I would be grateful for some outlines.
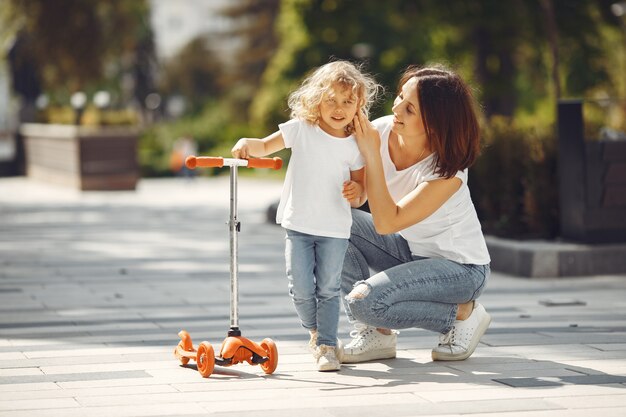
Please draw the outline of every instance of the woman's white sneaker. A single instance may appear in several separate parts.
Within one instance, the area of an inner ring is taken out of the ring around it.
[[[397,331],[392,330],[390,335],[381,334],[375,327],[368,326],[360,323],[355,323],[355,330],[351,331],[350,335],[352,339],[343,349],[343,354],[342,363],[355,363],[373,360],[387,359],[396,357]]]
[[[471,314],[466,320],[456,320],[453,325],[452,329],[446,334],[441,335],[439,339],[439,345],[432,350],[432,359],[436,361],[441,360],[454,361],[463,360],[471,356],[490,324],[491,318],[482,305],[477,302]]]

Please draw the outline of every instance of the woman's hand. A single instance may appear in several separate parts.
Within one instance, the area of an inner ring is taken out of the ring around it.
[[[248,142],[248,138],[241,138],[234,146],[231,150],[231,153],[234,158],[241,159],[248,159],[250,156],[250,151]]]
[[[362,111],[358,111],[354,119],[354,124],[355,132],[354,132],[359,149],[366,160],[371,156],[380,154],[380,135],[371,122],[367,119]]]

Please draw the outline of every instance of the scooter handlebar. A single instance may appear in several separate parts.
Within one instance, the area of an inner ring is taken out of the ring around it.
[[[278,157],[270,158],[235,159],[219,157],[197,156],[188,156],[185,161],[185,165],[190,169],[215,167],[220,168],[224,166],[246,166],[249,168],[268,168],[276,170],[280,169],[282,166],[282,159]]]
[[[272,158],[256,158],[248,159],[248,168],[267,168],[277,170],[282,167],[282,159],[278,157]]]
[[[206,168],[211,167],[223,167],[224,163],[224,158],[220,157],[204,157],[188,156],[185,161],[185,165],[190,169],[194,169],[198,167]]]

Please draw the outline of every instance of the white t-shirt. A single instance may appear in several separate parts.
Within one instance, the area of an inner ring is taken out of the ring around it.
[[[428,217],[420,222],[400,231],[401,235],[406,239],[413,254],[419,256],[434,258],[445,258],[459,263],[483,265],[491,261],[475,208],[472,202],[469,189],[467,185],[468,170],[457,171],[455,176],[463,181],[461,187],[438,209]],[[393,116],[385,116],[372,122],[380,133],[381,141],[381,154],[386,182],[392,198],[397,202],[412,191],[421,183],[442,177],[435,173],[434,154],[408,168],[398,171],[390,158],[388,143],[392,125]]]
[[[350,171],[358,170],[365,165],[353,135],[343,138],[334,137],[323,131],[319,126],[302,120],[293,119],[278,126],[283,137],[285,145],[292,150],[277,214],[276,221],[286,228],[303,233],[328,237],[349,238],[352,221],[350,204],[342,195],[343,183],[350,179]]]

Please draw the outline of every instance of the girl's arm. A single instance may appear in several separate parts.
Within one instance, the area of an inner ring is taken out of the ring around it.
[[[284,140],[280,131],[278,131],[262,139],[254,138],[243,138],[239,140],[231,150],[231,152],[234,158],[247,159],[251,157],[262,157],[279,151],[285,148]]]
[[[366,162],[366,170],[367,182],[366,186],[370,209],[377,232],[384,234],[394,233],[420,222],[432,214],[446,202],[461,186],[460,178],[441,179],[425,182],[421,184],[397,203],[392,199],[386,184],[380,152],[380,137],[378,132],[374,127],[360,112],[355,119],[355,134],[357,142]]]
[[[342,195],[350,202],[351,207],[357,208],[364,204],[367,199],[367,196],[365,180],[365,168],[350,172],[350,180],[343,183]]]

